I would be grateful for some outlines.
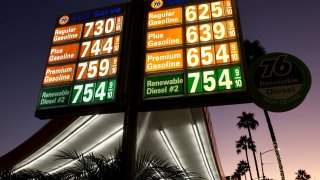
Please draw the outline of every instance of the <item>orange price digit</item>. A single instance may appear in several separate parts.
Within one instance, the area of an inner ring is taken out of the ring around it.
[[[102,59],[99,66],[99,77],[103,77],[109,75],[110,75],[109,68],[110,70],[110,61],[107,57],[106,59]]]
[[[205,66],[207,65],[211,65],[215,63],[214,58],[215,60],[214,55],[214,47],[212,46],[205,46],[201,47],[201,64]]]
[[[188,26],[186,29],[186,39],[187,43],[194,43],[199,42],[199,34],[198,30],[199,30],[197,25],[195,26]]]
[[[235,25],[234,20],[228,20],[227,22],[228,36],[230,38],[235,38],[236,36],[236,29]]]
[[[208,3],[206,4],[202,4],[198,5],[198,9],[199,17],[198,15],[199,20],[206,20],[211,18],[210,13],[210,4]]]
[[[108,54],[112,53],[113,45],[113,37],[107,37],[109,38],[105,38],[104,37],[103,42],[102,54]]]
[[[123,16],[119,16],[117,17],[116,18],[116,24],[115,31],[117,32],[121,32],[122,28],[123,20]]]
[[[187,6],[185,9],[186,17],[185,15],[186,21],[187,22],[193,22],[198,20],[198,18],[197,5],[193,5],[191,6]]]
[[[215,40],[221,40],[226,38],[227,37],[226,28],[226,22],[224,21],[219,22],[213,23],[213,27],[214,37]]]
[[[99,60],[94,60],[96,61],[90,61],[89,64],[87,74],[87,78],[96,78],[98,74],[98,70]]]
[[[93,35],[95,36],[99,36],[103,34],[104,33],[104,29],[105,21],[103,20],[99,20],[95,22],[94,30]]]
[[[81,62],[83,63],[79,63],[77,69],[76,76],[76,80],[82,80],[87,78],[87,72],[88,62]]]
[[[112,64],[111,75],[116,75],[117,73],[117,69],[118,65],[117,67],[118,63],[118,57],[114,57],[112,60]]]
[[[197,46],[197,48],[191,48],[187,49],[187,67],[199,67],[200,65],[200,50]]]
[[[105,33],[107,34],[115,32],[115,25],[116,27],[115,22],[115,18],[108,18],[105,23]]]
[[[92,43],[91,51],[90,52],[90,56],[96,56],[101,55],[101,49],[102,43],[102,39],[96,39],[98,40],[93,40]]]
[[[233,14],[232,5],[231,0],[225,0],[225,4],[226,16],[232,16]]]
[[[83,37],[86,37],[84,38],[88,37],[92,37],[93,36],[93,32],[94,22],[89,22],[85,24],[84,29]]]
[[[216,2],[212,2],[211,5],[211,10],[213,20],[215,18],[220,18],[224,16],[224,12],[223,1],[218,1]]]
[[[120,48],[120,35],[114,37],[113,48],[113,52],[118,52]]]
[[[221,64],[230,62],[230,59],[229,46],[226,42],[225,44],[219,44],[215,45],[216,58],[216,62],[217,64]]]
[[[91,46],[91,41],[84,41],[86,42],[82,42],[81,47],[80,54],[80,58],[85,58],[90,56],[90,51],[88,50],[92,48],[90,48]]]
[[[206,23],[208,24],[202,24],[199,26],[200,34],[199,32],[200,36],[200,41],[203,42],[211,41],[212,40],[212,36],[213,32],[212,31],[212,24],[210,23]]]
[[[231,42],[230,44],[229,42],[230,50],[231,60],[232,62],[236,62],[240,61],[239,53],[238,48],[238,43],[236,42]]]

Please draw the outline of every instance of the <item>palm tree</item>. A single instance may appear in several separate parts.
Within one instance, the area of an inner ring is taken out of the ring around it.
[[[248,66],[249,68],[254,61],[256,59],[265,54],[266,52],[264,48],[258,40],[251,42],[249,40],[245,40],[244,42],[244,46],[246,58]]]
[[[237,151],[236,149],[237,154],[240,154],[242,151],[243,150],[245,151],[247,162],[248,162],[249,170],[250,179],[252,180],[253,179],[252,176],[251,170],[249,162],[248,153],[249,146],[252,146],[252,140],[245,135],[243,135],[243,137],[242,135],[238,141],[236,141],[236,147]]]
[[[17,172],[16,173],[14,168],[10,168],[2,171],[0,171],[0,180],[19,180],[24,179],[29,180],[33,179],[50,180],[55,180],[55,177],[49,175],[48,173],[40,171],[41,170],[25,169]]]
[[[237,168],[234,173],[232,175],[229,180],[241,180],[241,174],[240,174],[237,172]],[[228,180],[228,179],[227,178],[227,180]]]
[[[294,179],[297,180],[307,180],[311,178],[312,177],[308,174],[307,174],[305,170],[301,169],[299,169],[295,174],[298,176]]]
[[[77,153],[76,151],[62,151],[62,154],[57,156],[59,160],[60,159],[69,160],[75,161],[74,166],[67,168],[56,174],[58,177],[65,177],[60,179],[86,179],[90,180],[92,179],[96,180],[113,179],[121,179],[122,172],[121,168],[121,162],[122,152],[120,147],[112,156],[108,158],[104,156],[98,156],[98,157],[93,154],[86,155]],[[155,155],[151,155],[151,152],[145,151],[138,154],[136,165],[136,180],[149,180],[172,179],[180,180],[189,179],[203,179],[198,175],[188,170],[178,168],[179,167],[164,160],[159,156]]]
[[[239,129],[243,128],[247,129],[249,134],[249,137],[252,141],[251,129],[254,130],[259,126],[259,122],[258,121],[254,119],[254,114],[249,112],[250,113],[242,112],[242,116],[238,116],[239,120],[240,119],[238,123],[237,122],[237,126]],[[254,158],[256,170],[258,178],[259,179],[260,179],[258,166],[256,156],[256,152],[255,148],[251,147],[250,149],[252,150]]]
[[[244,160],[242,160],[237,164],[237,168],[236,171],[240,174],[245,176],[245,180],[247,180],[246,173],[247,172],[249,171],[249,167],[248,163]]]

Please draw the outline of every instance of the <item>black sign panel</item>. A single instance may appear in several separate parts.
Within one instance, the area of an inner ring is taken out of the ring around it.
[[[37,106],[36,117],[41,119],[69,115],[82,115],[107,112],[113,112],[120,111],[123,100],[121,95],[124,84],[124,79],[122,75],[125,70],[124,65],[124,41],[125,19],[127,8],[126,4],[120,5],[60,16],[57,18],[56,25],[54,30],[48,58]]]
[[[147,110],[169,108],[231,104],[251,101],[247,93],[245,73],[245,64],[243,56],[242,37],[239,19],[237,9],[237,4],[231,0],[210,0],[198,1],[186,0],[182,1],[164,0],[151,0],[147,2],[145,45],[144,72],[143,82],[142,109]]]

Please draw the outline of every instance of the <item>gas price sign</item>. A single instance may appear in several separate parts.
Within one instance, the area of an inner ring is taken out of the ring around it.
[[[179,1],[167,0],[154,0],[148,2],[146,41],[145,68],[144,77],[144,89],[143,100],[164,99],[170,97],[191,97],[208,96],[226,94],[230,94],[234,92],[242,92],[246,91],[243,64],[240,27],[238,19],[236,4],[231,0],[192,1],[192,0]]]
[[[121,49],[122,45],[124,20],[126,5],[121,5],[117,6],[109,7],[89,11],[66,15],[58,17],[54,31],[53,36],[43,80],[37,108],[36,116],[40,118],[45,118],[50,117],[50,110],[54,110],[55,116],[61,109],[65,113],[67,108],[71,113],[74,107],[78,108],[83,106],[88,107],[94,105],[109,104],[117,101],[117,89],[119,85],[119,75],[121,60]],[[87,112],[82,111],[83,115]]]

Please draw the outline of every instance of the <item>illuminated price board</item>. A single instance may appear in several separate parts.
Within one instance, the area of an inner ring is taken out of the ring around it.
[[[185,102],[198,99],[200,97],[208,99],[219,96],[221,98],[228,97],[227,95],[246,92],[244,61],[242,57],[242,38],[236,4],[231,0],[209,0],[196,1],[191,0],[183,1],[161,0],[150,0],[148,3],[146,30],[146,47],[144,63],[144,91],[142,99],[146,102],[154,100],[158,100],[172,98]]]
[[[123,45],[124,22],[127,5],[123,4],[116,6],[108,7],[60,16],[57,19],[56,25],[54,30],[50,49],[37,107],[36,116],[40,118],[49,118],[58,115],[70,114],[83,115],[95,112],[103,112],[102,105],[104,109],[108,109],[108,105],[112,108],[116,108],[115,104],[119,99],[119,87],[122,83],[120,78],[121,66],[123,63],[121,50]]]

